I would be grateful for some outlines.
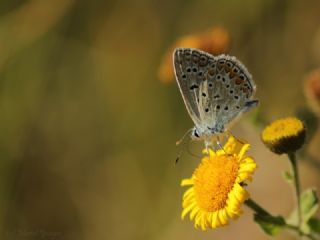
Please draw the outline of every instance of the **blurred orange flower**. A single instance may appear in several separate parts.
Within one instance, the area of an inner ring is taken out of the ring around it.
[[[312,110],[319,116],[320,116],[320,69],[318,69],[313,71],[305,77],[304,82],[304,92],[307,99],[309,105]]]
[[[228,52],[230,48],[231,39],[229,34],[225,28],[219,27],[215,27],[207,31],[193,34],[182,37],[176,40],[176,41],[168,50],[165,54],[161,63],[158,74],[159,79],[163,82],[166,83],[172,82],[174,78],[174,73],[173,69],[172,56],[173,51],[175,48],[182,47],[197,48],[214,55],[217,55]]]

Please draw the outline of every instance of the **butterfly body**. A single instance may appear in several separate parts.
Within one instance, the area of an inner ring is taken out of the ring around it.
[[[175,73],[178,85],[189,114],[195,125],[190,136],[194,139],[204,140],[207,146],[218,136],[224,133],[232,121],[250,109],[258,104],[258,100],[253,100],[252,98],[256,90],[256,86],[250,74],[244,66],[234,57],[225,55],[213,56],[200,50],[188,48],[177,48],[173,53]]]

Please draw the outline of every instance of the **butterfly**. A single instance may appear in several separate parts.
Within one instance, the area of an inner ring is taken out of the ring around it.
[[[225,134],[233,121],[244,113],[256,106],[259,101],[253,98],[256,90],[256,86],[251,75],[243,64],[233,56],[223,55],[215,56],[197,49],[187,48],[176,48],[173,54],[173,60],[176,79],[183,99],[188,112],[195,125],[191,130],[191,139],[204,140],[206,148],[216,143],[220,146],[219,140],[221,135]]]

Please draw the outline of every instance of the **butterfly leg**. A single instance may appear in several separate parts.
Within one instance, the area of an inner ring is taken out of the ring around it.
[[[205,146],[207,155],[209,155],[209,149],[211,145],[212,147],[212,143],[208,141],[205,141]]]
[[[216,140],[217,145],[221,148],[219,149],[222,149],[225,154],[226,154],[226,153],[222,145],[221,146],[220,138],[221,137],[217,136],[217,142]]]

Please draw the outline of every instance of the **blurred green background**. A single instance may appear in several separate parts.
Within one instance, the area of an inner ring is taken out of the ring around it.
[[[214,26],[221,26],[229,32],[232,40],[230,54],[237,56],[250,70],[258,87],[257,96],[261,101],[260,110],[267,121],[293,114],[296,110],[307,105],[302,90],[303,77],[310,71],[320,66],[320,0],[297,1],[279,0],[209,1],[192,1],[188,0],[168,1],[143,0],[138,1],[59,0],[1,0],[0,6],[0,239],[28,239],[62,240],[135,239],[268,239],[252,220],[252,212],[244,206],[245,214],[236,222],[225,228],[204,232],[194,229],[191,222],[180,220],[182,189],[179,185],[182,178],[189,177],[200,160],[185,153],[177,166],[172,166],[179,150],[174,144],[192,125],[175,82],[164,84],[156,76],[163,54],[179,36],[205,30]],[[279,157],[269,152],[260,141],[260,129],[252,124],[253,111],[234,126],[233,132],[236,136],[247,139],[251,144],[251,152],[259,166],[249,190],[253,198],[274,213],[288,215],[294,205],[291,190],[282,179],[281,172],[289,167],[285,157]],[[316,158],[313,163],[306,161],[301,162],[302,187],[320,186],[318,162]],[[307,150],[315,156],[319,156],[320,137],[317,133]],[[193,143],[193,152],[200,152],[203,143]],[[289,233],[283,233],[276,239],[294,239]]]

